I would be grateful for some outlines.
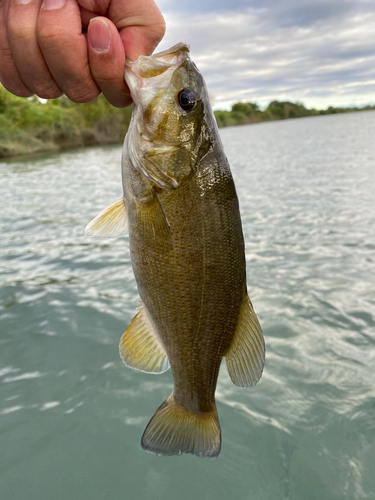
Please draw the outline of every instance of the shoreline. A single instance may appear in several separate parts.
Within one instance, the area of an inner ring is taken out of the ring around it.
[[[65,140],[63,144],[51,143],[37,145],[35,136],[25,134],[24,137],[5,146],[0,143],[0,161],[9,159],[46,153],[57,153],[61,151],[66,151],[76,149],[83,149],[87,147],[117,145],[122,146],[126,133],[121,137],[114,138],[112,137],[100,137],[95,129],[82,129],[79,133],[72,141]],[[305,118],[331,115],[335,113],[324,113],[297,117],[281,118],[277,118],[266,120],[256,120],[243,123],[236,123],[228,125],[218,125],[219,128],[239,127],[245,125],[253,125],[278,121],[291,120],[299,118]],[[374,111],[374,109],[358,109],[351,112],[356,112]]]
[[[123,143],[132,116],[132,106],[125,108],[115,108],[107,102],[102,95],[90,103],[84,104],[76,104],[72,102],[65,96],[42,103],[36,96],[27,99],[14,96],[0,84],[0,160],[10,158],[41,153],[52,153],[70,149]],[[375,110],[375,106],[368,106],[361,108],[337,108],[330,106],[325,110],[307,109],[300,103],[272,101],[263,112],[256,103],[246,102],[238,102],[232,105],[231,111],[221,110],[213,111],[219,128],[306,117]]]
[[[28,98],[22,98],[12,95],[0,84],[0,159],[40,153],[56,152],[75,148],[111,144],[122,142],[129,126],[132,112],[132,106],[125,108],[115,108],[101,95],[92,102],[85,104],[77,104],[72,102],[65,96],[44,102],[35,96]]]
[[[55,153],[75,149],[83,149],[89,147],[97,146],[122,145],[127,131],[126,130],[123,136],[115,138],[106,136],[100,136],[95,129],[82,129],[75,137],[70,140],[66,140],[61,144],[51,142],[47,143],[42,143],[35,138],[35,135],[26,134],[22,134],[17,141],[11,142],[6,145],[0,144],[0,161],[9,159],[46,153]],[[248,121],[244,123],[236,123],[228,125],[218,125],[219,128],[239,127],[245,125],[253,125],[278,121],[291,120],[299,118],[303,118],[332,115],[334,113],[324,113],[297,117],[281,118],[277,118],[266,120],[260,120]],[[374,110],[360,109],[352,112],[372,111]]]
[[[3,160],[20,157],[46,153],[55,153],[75,149],[81,149],[96,146],[103,146],[119,144],[119,145],[123,143],[123,139],[119,139],[105,138],[101,140],[95,137],[95,131],[84,129],[84,135],[89,136],[90,140],[86,141],[84,137],[78,137],[70,142],[67,142],[62,146],[58,144],[50,142],[46,144],[34,145],[36,141],[31,141],[32,138],[28,137],[22,141],[11,142],[4,146],[0,144],[0,161]]]

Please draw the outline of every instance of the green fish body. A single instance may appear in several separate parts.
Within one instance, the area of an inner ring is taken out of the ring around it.
[[[229,165],[223,150],[203,78],[189,57],[187,44],[179,44],[171,49],[149,57],[141,56],[136,63],[128,63],[125,75],[135,104],[132,120],[125,140],[122,165],[124,198],[99,215],[88,227],[87,234],[116,236],[128,228],[132,263],[142,303],[140,310],[120,340],[120,354],[127,365],[146,372],[161,373],[171,368],[174,381],[173,392],[157,411],[144,432],[141,445],[148,451],[162,455],[189,453],[204,457],[218,456],[221,446],[221,434],[215,402],[215,392],[221,361],[225,358],[232,381],[239,386],[254,385],[260,378],[264,363],[264,342],[260,326],[247,294],[244,245],[238,200]]]

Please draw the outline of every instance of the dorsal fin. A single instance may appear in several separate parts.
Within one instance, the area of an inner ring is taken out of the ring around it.
[[[128,233],[128,217],[126,204],[124,198],[121,199],[112,204],[101,212],[86,226],[85,231],[86,236],[89,236],[105,238],[115,238]]]
[[[146,372],[153,373],[162,373],[168,370],[169,366],[169,361],[163,345],[155,329],[143,304],[141,303],[141,309],[132,320],[129,326],[121,337],[120,344],[120,354],[123,360],[129,367]]]
[[[257,383],[261,376],[263,369],[265,357],[265,346],[262,331],[258,320],[252,306],[250,299],[246,295],[242,303],[234,337],[230,346],[225,356],[227,366],[230,377],[233,383],[242,387],[254,385]]]

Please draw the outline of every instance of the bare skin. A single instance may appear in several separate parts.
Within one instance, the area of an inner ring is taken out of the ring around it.
[[[0,0],[0,80],[6,89],[17,96],[28,97],[35,94],[44,99],[56,98],[65,93],[73,102],[84,103],[94,99],[102,92],[109,102],[116,107],[124,107],[132,102],[128,88],[124,80],[125,56],[135,61],[141,54],[148,55],[152,53],[164,35],[165,23],[162,15],[153,0]]]

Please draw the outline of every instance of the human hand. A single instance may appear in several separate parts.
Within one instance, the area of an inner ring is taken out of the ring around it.
[[[0,80],[6,89],[17,96],[28,97],[34,94],[46,99],[56,98],[65,93],[72,101],[81,103],[91,101],[102,92],[110,103],[118,107],[129,105],[132,101],[124,79],[125,55],[135,61],[140,54],[150,55],[162,38],[165,31],[164,19],[153,0],[0,0]]]

